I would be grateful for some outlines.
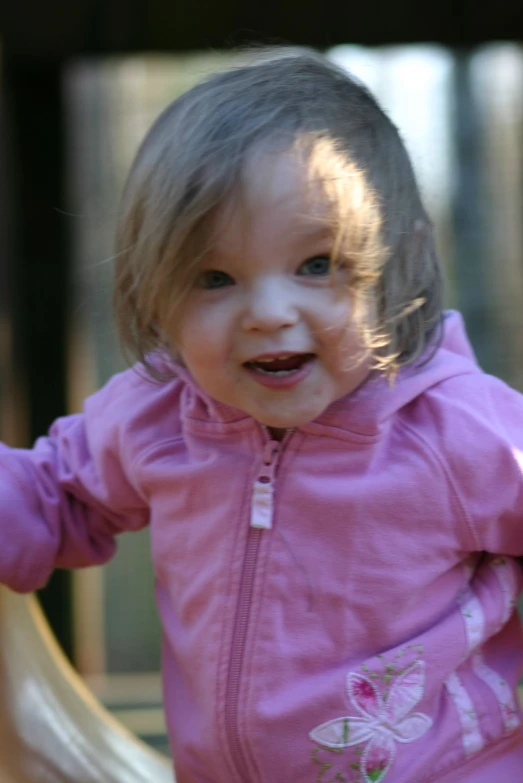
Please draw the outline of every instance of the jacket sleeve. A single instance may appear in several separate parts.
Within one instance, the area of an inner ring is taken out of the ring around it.
[[[51,428],[48,436],[40,438],[32,450],[12,449],[0,444],[0,581],[20,592],[30,591],[44,586],[54,568],[71,568],[99,564],[108,560],[115,552],[115,535],[124,530],[138,530],[148,523],[147,501],[133,484],[130,474],[133,458],[133,450],[126,436],[129,408],[125,402],[125,372],[88,400],[83,413],[58,419]]]

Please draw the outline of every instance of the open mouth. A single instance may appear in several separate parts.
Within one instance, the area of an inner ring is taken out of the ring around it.
[[[315,358],[315,355],[310,353],[305,353],[301,354],[289,354],[270,357],[261,357],[255,360],[246,362],[245,366],[249,369],[258,373],[274,377],[284,377],[301,370],[304,366]]]

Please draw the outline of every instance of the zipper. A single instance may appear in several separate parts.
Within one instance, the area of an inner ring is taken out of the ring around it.
[[[267,428],[263,427],[265,440],[262,463],[252,489],[249,530],[247,538],[232,640],[225,708],[226,731],[239,777],[243,783],[249,780],[249,769],[243,749],[240,735],[238,713],[240,685],[244,659],[244,655],[259,551],[264,532],[272,528],[274,482],[279,459],[282,451],[293,431],[288,431],[281,442],[271,439]]]
[[[270,440],[265,445],[263,457],[263,463],[259,471],[256,481],[254,482],[251,501],[251,509],[250,524],[251,528],[262,529],[272,529],[273,505],[273,499],[275,472],[280,449],[280,444],[276,441]]]
[[[256,566],[263,529],[249,528],[237,607],[230,659],[225,709],[226,728],[230,746],[239,776],[242,783],[246,783],[249,779],[248,765],[242,748],[238,723],[238,713],[239,691],[247,632],[249,621],[250,606],[254,585]]]

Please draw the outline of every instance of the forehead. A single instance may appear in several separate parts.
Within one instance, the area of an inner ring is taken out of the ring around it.
[[[258,150],[250,155],[242,171],[241,178],[233,198],[218,210],[215,223],[217,250],[232,251],[248,242],[288,244],[322,239],[332,231],[333,209],[321,180],[312,175],[309,161],[305,155],[294,151],[280,152]]]

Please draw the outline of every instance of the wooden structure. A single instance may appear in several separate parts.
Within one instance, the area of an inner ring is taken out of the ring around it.
[[[320,3],[315,0],[267,0],[263,3],[247,3],[242,0],[171,0],[77,0],[73,3],[59,0],[17,2],[13,0],[4,0],[0,14],[0,33],[8,55],[20,63],[50,63],[81,55],[100,55],[141,51],[180,51],[230,48],[251,41],[290,42],[324,48],[348,42],[372,45],[418,42],[438,42],[452,47],[473,46],[482,41],[519,39],[523,31],[523,8],[517,0],[500,0],[496,3],[477,3],[472,0],[444,0],[421,7],[411,0],[397,0],[393,3],[380,0],[371,3],[339,2],[335,1]]]

